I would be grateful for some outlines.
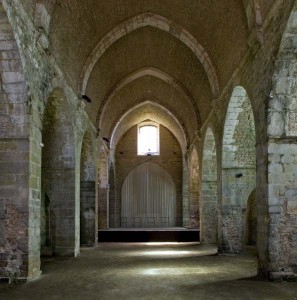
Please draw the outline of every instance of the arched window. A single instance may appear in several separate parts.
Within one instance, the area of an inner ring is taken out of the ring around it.
[[[159,125],[155,123],[151,122],[144,122],[139,124],[138,125],[138,152],[137,150],[138,155],[158,155],[160,154],[159,147]]]

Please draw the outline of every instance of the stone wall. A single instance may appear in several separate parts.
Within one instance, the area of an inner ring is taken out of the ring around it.
[[[246,210],[248,198],[255,187],[255,169],[238,168],[238,169],[223,170],[222,191],[222,200],[223,202],[221,210],[222,214],[222,239],[220,242],[219,250],[223,252],[236,253],[240,253],[244,251],[246,242],[245,241]],[[242,173],[242,178],[237,176]]]
[[[75,192],[72,197],[74,213],[74,226],[72,230],[73,253],[77,254],[79,250],[79,180],[80,152],[83,135],[86,129],[96,134],[96,130],[88,118],[84,110],[84,105],[67,83],[63,74],[48,50],[46,31],[41,33],[34,23],[34,9],[25,10],[21,1],[2,1],[0,8],[1,60],[1,99],[0,111],[1,115],[1,150],[1,173],[2,179],[0,187],[1,193],[1,212],[0,277],[9,278],[33,278],[40,275],[40,264],[41,224],[40,220],[41,200],[41,149],[45,137],[42,137],[43,115],[50,93],[56,88],[62,89],[65,96],[65,100],[69,106],[67,118],[73,127],[73,160],[73,183],[68,189]],[[65,184],[60,184],[60,191],[67,189]],[[7,170],[5,174],[2,170]]]
[[[49,97],[43,120],[43,126],[42,137],[43,141],[42,160],[41,185],[41,197],[42,211],[45,207],[45,198],[49,200],[50,222],[50,236],[51,240],[50,245],[54,254],[74,254],[80,250],[75,248],[76,228],[76,218],[75,197],[75,154],[74,137],[72,125],[66,117],[65,112],[69,110],[65,104],[65,96],[61,90],[55,90]]]
[[[34,258],[38,253],[38,244],[33,238],[38,228],[38,221],[34,223],[30,221],[30,215],[34,215],[38,214],[38,170],[40,163],[40,157],[32,157],[31,151],[34,141],[32,141],[32,146],[30,146],[29,135],[29,126],[28,103],[27,87],[20,55],[13,31],[1,2],[0,7],[0,65],[1,77],[0,81],[1,85],[0,98],[0,168],[1,172],[0,181],[0,277],[8,278],[13,281],[17,278],[33,277],[37,275],[40,267],[39,262],[35,260],[29,265],[28,258]],[[32,205],[34,212],[29,209],[28,203],[29,193],[31,193]],[[30,238],[34,250],[28,246]],[[32,190],[29,190],[29,180],[31,180]],[[35,143],[36,150],[40,152],[39,148]]]
[[[246,220],[246,224],[245,237],[247,246],[248,245],[256,245],[257,243],[257,207],[256,190],[253,190],[251,194],[249,196],[247,203],[247,207],[245,215]]]
[[[178,142],[171,132],[167,128],[160,126],[160,156],[137,156],[137,126],[133,126],[123,137],[118,144],[115,151],[116,193],[116,226],[120,226],[119,222],[121,213],[120,211],[121,191],[122,185],[126,177],[132,169],[146,162],[152,162],[157,164],[166,170],[172,178],[176,187],[177,210],[176,217],[176,226],[182,226],[182,218],[183,214],[182,209],[182,155],[181,148]],[[114,205],[111,202],[110,205]]]
[[[213,109],[206,121],[203,125],[201,131],[203,136],[209,125],[213,128],[217,140],[218,170],[219,219],[219,241],[222,241],[222,216],[221,209],[222,177],[221,173],[223,129],[224,119],[234,87],[241,85],[247,90],[253,108],[256,133],[256,155],[257,159],[256,163],[257,167],[256,178],[256,190],[258,217],[257,232],[257,246],[259,261],[258,273],[260,277],[270,278],[271,274],[271,269],[269,265],[270,256],[273,250],[269,247],[270,234],[269,200],[267,168],[268,162],[267,127],[266,109],[272,87],[272,83],[271,79],[275,68],[275,62],[281,39],[288,18],[293,5],[295,1],[280,1],[273,4],[262,25],[251,31],[249,39],[249,49],[236,70],[231,77],[229,81],[223,89],[219,98],[213,101]],[[276,238],[276,243],[279,242]]]
[[[81,181],[80,184],[80,244],[86,246],[92,246],[96,244],[98,234],[94,223],[97,218],[95,207],[95,197],[96,189],[95,181]]]
[[[269,265],[269,270],[273,278],[285,277],[286,278],[297,274],[297,233],[296,229],[297,219],[297,176],[296,178],[297,170],[296,164],[297,160],[297,140],[296,95],[297,87],[296,72],[297,68],[296,52],[297,6],[296,2],[287,25],[282,41],[276,64],[275,72],[273,78],[273,89],[269,98],[268,141],[268,195],[269,197],[268,206],[270,218],[269,227],[270,236],[269,241],[270,256]]]
[[[108,223],[110,227],[115,227],[116,219],[116,197],[115,199],[116,193],[115,172],[113,163],[110,164],[109,173],[109,200],[108,204],[109,208],[108,211],[109,219],[109,223]]]
[[[201,191],[202,195],[201,208],[201,223],[200,227],[201,231],[200,235],[201,237],[201,242],[208,244],[218,243],[218,201],[217,170],[217,166],[216,145],[214,137],[212,130],[208,127],[204,141],[202,169],[202,182]]]
[[[107,147],[102,147],[101,152],[99,157],[98,174],[98,223],[99,229],[105,229],[109,227],[109,186],[108,182],[109,178],[108,167],[108,154],[106,148]]]
[[[296,148],[297,150],[296,141],[287,141],[282,139],[270,140],[269,147],[269,207],[270,221],[269,225],[271,234],[269,239],[270,259],[270,268],[273,277],[286,277],[297,273],[297,268],[296,264],[297,258],[297,239],[296,226],[297,222],[296,193],[297,188],[296,177],[296,163],[297,161]]]
[[[199,178],[200,174],[199,165],[199,161],[197,152],[195,148],[193,148],[189,162],[190,173],[189,200],[189,225],[187,225],[191,228],[199,228],[200,226],[200,214],[199,210],[200,204],[200,182]]]
[[[229,103],[225,121],[223,141],[222,166],[222,204],[221,208],[222,216],[222,239],[219,246],[219,250],[223,252],[233,252],[238,253],[243,251],[245,247],[245,231],[246,219],[245,214],[247,205],[248,197],[256,184],[256,169],[255,128],[253,112],[250,101],[246,92],[242,87],[235,87]]]
[[[183,174],[182,188],[183,210],[183,226],[188,226],[190,222],[190,213],[189,209],[190,201],[190,181],[189,166],[186,160],[187,160],[187,155],[183,160],[183,170],[182,174]]]
[[[81,155],[80,178],[80,245],[86,245],[91,246],[97,243],[98,236],[97,232],[98,226],[97,207],[96,186],[96,157],[94,157],[94,151],[92,143],[92,137],[90,133],[86,132],[83,139],[82,146]]]
[[[88,129],[95,137],[97,133],[85,112],[85,105],[70,86],[49,48],[48,27],[52,1],[37,1],[41,4],[39,12],[44,18],[36,19],[35,1],[20,1],[2,0],[0,12],[1,97],[0,110],[0,164],[1,170],[0,185],[0,277],[13,278],[17,277],[30,278],[40,275],[40,252],[41,164],[41,146],[44,141],[42,136],[44,111],[51,92],[57,88],[62,89],[68,106],[67,117],[73,129],[73,160],[74,195],[71,203],[75,227],[71,235],[74,251],[77,255],[79,245],[80,153],[84,132]],[[224,61],[222,65],[226,67],[229,80],[224,81],[224,86],[215,86],[220,93],[213,98],[211,114],[203,116],[204,123],[195,138],[198,142],[199,158],[202,157],[203,147],[200,138],[210,125],[217,142],[219,213],[219,241],[229,243],[223,232],[224,226],[222,192],[225,198],[229,197],[227,186],[242,186],[241,179],[234,176],[245,173],[247,169],[227,170],[222,177],[223,141],[225,116],[234,87],[243,86],[249,95],[255,118],[257,166],[256,194],[258,211],[257,242],[259,261],[259,275],[265,277],[290,276],[296,272],[296,167],[296,98],[296,63],[295,59],[296,9],[294,9],[283,39],[281,49],[278,55],[282,34],[295,1],[291,0],[258,0],[253,3],[245,0],[247,11],[252,11],[257,3],[261,11],[262,22],[250,21],[250,33],[247,39],[248,49],[235,71]],[[185,163],[182,167],[181,153],[178,149],[180,168],[180,181],[175,185],[180,186],[184,176],[183,198],[184,208],[188,205],[188,169]],[[129,169],[141,163],[135,157],[135,153],[127,153],[125,172],[121,173],[121,167],[116,166],[117,176],[123,180]],[[228,217],[235,224],[232,228],[239,228],[236,224],[244,219],[242,215],[244,207],[236,205],[231,201],[232,208]],[[107,208],[108,192],[108,180],[100,192],[96,190],[97,196],[101,193]],[[234,157],[230,156],[239,163],[250,155]],[[117,161],[121,162],[121,154],[116,152]],[[240,237],[239,231],[227,231]],[[232,179],[227,185],[223,177]],[[121,185],[116,182],[116,190],[119,191]],[[66,188],[61,183],[60,190]],[[117,205],[114,212],[119,213]],[[202,159],[199,166],[202,171]],[[246,197],[251,193],[247,190]],[[267,104],[269,107],[267,119]],[[74,73],[79,77],[79,72]]]

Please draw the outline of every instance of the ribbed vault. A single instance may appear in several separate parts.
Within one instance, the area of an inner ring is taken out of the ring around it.
[[[104,111],[101,116],[100,129],[103,134],[107,137],[110,137],[111,131],[120,117],[129,110],[138,104],[148,100],[164,107],[173,114],[175,115],[185,129],[185,131],[190,140],[194,138],[195,133],[197,129],[197,125],[195,112],[191,106],[191,102],[184,93],[175,89],[169,84],[160,79],[153,76],[145,76],[137,79],[127,85],[114,95],[105,106]],[[142,92],[144,88],[146,92]]]
[[[211,5],[206,1],[177,0],[151,1],[140,0],[122,1],[82,1],[75,0],[66,2],[39,1],[39,6],[44,5],[51,12],[50,25],[50,50],[73,86],[79,94],[88,96],[92,101],[87,107],[87,113],[102,132],[110,137],[115,121],[137,104],[147,100],[154,101],[165,107],[177,117],[184,128],[187,136],[191,140],[210,112],[212,100],[220,95],[220,87],[225,85],[247,49],[247,39],[260,14],[261,0],[228,0],[214,1]]]
[[[192,103],[188,103],[189,107],[192,106],[192,108],[195,112],[198,125],[199,125],[201,121],[199,111],[196,104],[194,99],[191,94],[183,84],[168,74],[156,68],[148,67],[137,70],[130,74],[115,85],[106,95],[99,109],[97,120],[98,125],[99,123],[99,128],[101,128],[102,120],[107,107],[111,101],[121,89],[128,85],[134,81],[145,76],[152,76],[157,78],[171,85],[173,89],[182,94]]]
[[[192,140],[195,134],[210,112],[212,100],[220,95],[220,90],[227,82],[247,50],[248,37],[254,26],[260,26],[266,10],[268,0],[228,0],[214,1],[211,5],[205,0],[164,0],[97,1],[93,0],[81,1],[77,0],[67,1],[41,0],[36,2],[34,13],[37,25],[49,32],[50,50],[73,88],[81,95],[86,95],[93,101],[87,105],[87,113],[102,132],[109,138],[117,120],[134,106],[145,101],[155,102],[164,107],[177,117],[185,131],[188,141]]]
[[[145,13],[130,19],[122,23],[109,32],[103,38],[96,46],[87,60],[83,68],[81,75],[80,81],[81,93],[85,92],[87,83],[91,73],[96,63],[108,48],[119,39],[130,33],[143,27],[149,26],[157,28],[170,34],[179,40],[191,49],[194,54],[203,66],[204,69],[207,74],[214,96],[219,95],[219,87],[216,72],[206,51],[200,43],[186,30],[179,25],[164,17],[150,13]]]
[[[91,118],[95,120],[95,114],[99,109],[105,97],[116,84],[137,70],[145,68],[154,68],[168,74],[178,82],[182,83],[184,87],[195,101],[201,115],[205,116],[210,112],[212,95],[207,76],[199,61],[190,49],[176,39],[158,29],[150,27],[145,27],[133,32],[113,44],[103,55],[94,68],[88,83],[86,94],[91,98],[94,103],[88,107],[88,112]],[[156,87],[152,84],[141,87],[142,93],[146,93]],[[163,99],[170,97],[164,90],[159,89],[158,93],[161,94]],[[180,110],[184,109],[185,104],[180,101],[179,108]],[[136,80],[129,85],[132,90]],[[196,119],[191,121],[196,123]]]

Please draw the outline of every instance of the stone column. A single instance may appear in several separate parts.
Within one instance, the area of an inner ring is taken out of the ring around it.
[[[99,203],[98,208],[99,212],[98,215],[99,229],[105,229],[109,228],[109,222],[108,218],[109,214],[108,210],[109,196],[109,186],[107,185],[104,186],[99,186],[98,195],[99,199]]]
[[[35,178],[29,175],[30,163],[28,159],[30,151],[30,144],[28,139],[22,139],[13,138],[9,139],[0,139],[0,167],[1,171],[0,180],[0,278],[7,278],[12,282],[18,279],[34,278],[40,274],[39,242],[38,233],[38,228],[39,220],[38,215],[40,207],[40,193],[33,188],[28,188],[30,180],[33,187]]]
[[[81,245],[85,245],[92,246],[96,244],[98,232],[97,234],[96,230],[96,226],[95,222],[96,214],[95,200],[96,196],[96,190],[95,181],[81,181],[80,184],[80,229],[81,227],[80,234],[80,241]]]

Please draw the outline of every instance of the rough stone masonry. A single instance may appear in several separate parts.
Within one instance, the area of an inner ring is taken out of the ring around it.
[[[276,279],[295,279],[297,272],[297,156],[296,43],[297,5],[295,0],[223,0],[210,2],[201,0],[140,0],[108,1],[1,0],[0,8],[0,277],[9,281],[30,280],[41,275],[40,254],[78,256],[82,245],[97,245],[99,229],[121,226],[121,194],[122,184],[130,172],[151,160],[172,179],[176,195],[176,226],[200,228],[201,243],[216,244],[220,253],[244,253],[247,240],[256,243],[258,258],[258,275],[263,278]],[[147,121],[156,123],[160,129],[160,156],[137,156],[137,125]]]

